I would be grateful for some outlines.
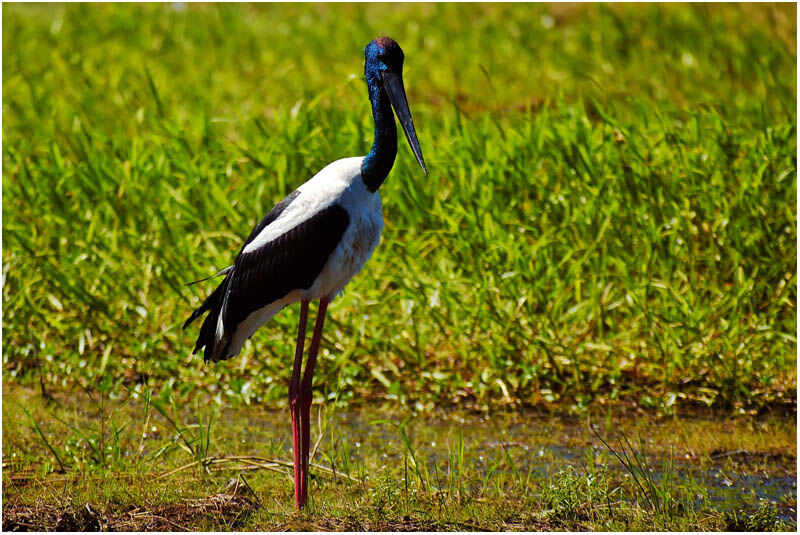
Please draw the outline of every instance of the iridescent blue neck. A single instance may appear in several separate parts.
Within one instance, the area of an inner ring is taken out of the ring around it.
[[[362,179],[370,192],[376,192],[388,175],[393,165],[397,152],[397,133],[394,116],[388,96],[375,80],[368,80],[369,95],[372,106],[375,129],[375,136],[371,150],[363,160],[361,168]]]

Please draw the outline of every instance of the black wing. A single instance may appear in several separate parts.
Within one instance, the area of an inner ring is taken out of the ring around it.
[[[254,311],[284,297],[293,290],[310,288],[341,239],[349,222],[349,217],[345,209],[338,205],[331,205],[277,238],[248,253],[241,252],[234,264],[223,306],[223,319],[226,330],[233,329]]]
[[[194,352],[205,346],[205,360],[217,360],[229,358],[228,351],[232,336],[238,325],[253,312],[285,296],[294,290],[310,288],[341,239],[349,223],[349,217],[345,209],[338,205],[332,205],[316,214],[275,239],[248,253],[240,252],[231,270],[219,286],[190,318],[186,325],[206,310],[211,310],[202,327]],[[277,218],[270,213],[256,227],[245,244],[250,243],[261,230]],[[224,332],[221,342],[215,344],[216,323],[222,313]],[[297,194],[293,194],[278,205],[287,200],[281,212]]]

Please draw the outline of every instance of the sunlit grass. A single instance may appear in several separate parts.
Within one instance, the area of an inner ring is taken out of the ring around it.
[[[229,264],[243,237],[271,205],[335,158],[366,153],[370,142],[371,120],[362,77],[362,45],[378,33],[390,33],[404,46],[409,97],[431,173],[422,177],[405,145],[383,190],[386,227],[379,250],[332,309],[316,382],[319,393],[342,400],[380,397],[419,409],[450,402],[482,405],[509,402],[582,407],[599,398],[662,408],[687,401],[726,407],[788,402],[796,396],[796,152],[794,7],[750,6],[393,6],[3,6],[3,343],[4,375],[61,387],[93,387],[102,376],[111,390],[149,380],[156,390],[169,383],[181,397],[199,388],[228,401],[284,402],[297,310],[288,309],[255,336],[238,360],[211,367],[189,356],[196,330],[180,331],[181,322],[213,285],[184,286]]]

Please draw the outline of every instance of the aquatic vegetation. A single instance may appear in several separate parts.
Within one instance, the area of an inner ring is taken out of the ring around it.
[[[602,427],[603,417],[561,418],[528,411],[485,415],[445,412],[431,414],[345,411],[330,403],[319,409],[313,431],[310,512],[296,516],[292,506],[291,452],[284,412],[265,412],[259,408],[221,409],[200,404],[171,410],[158,401],[135,395],[114,401],[60,395],[50,405],[18,386],[4,385],[9,400],[31,397],[26,418],[14,400],[3,404],[4,464],[4,529],[25,525],[50,529],[66,523],[136,529],[194,529],[231,526],[251,530],[300,529],[527,529],[681,530],[750,528],[791,529],[796,512],[796,455],[775,453],[793,451],[796,433],[791,417],[759,418],[755,428],[750,417],[723,421],[693,417],[653,419],[628,415],[625,411],[610,416],[611,429]],[[737,450],[729,450],[729,434],[737,438]],[[746,456],[762,459],[752,464]]]

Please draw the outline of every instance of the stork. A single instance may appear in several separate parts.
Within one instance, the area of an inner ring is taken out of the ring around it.
[[[331,163],[275,205],[250,233],[233,264],[220,272],[225,278],[184,323],[184,329],[203,313],[208,313],[200,329],[193,354],[204,348],[204,362],[226,360],[238,355],[245,341],[262,325],[287,305],[300,301],[300,314],[294,363],[289,388],[293,441],[295,504],[297,509],[304,507],[308,496],[308,471],[310,436],[310,407],[312,403],[312,379],[328,304],[363,267],[378,244],[383,224],[381,202],[378,190],[392,168],[397,152],[397,133],[392,107],[397,115],[412,151],[423,171],[427,172],[409,109],[402,76],[404,53],[390,37],[378,37],[365,47],[365,73],[375,130],[372,148],[366,156],[345,158]],[[307,361],[301,375],[309,303],[313,300],[320,300]]]

